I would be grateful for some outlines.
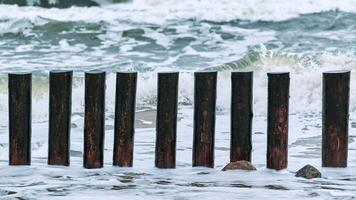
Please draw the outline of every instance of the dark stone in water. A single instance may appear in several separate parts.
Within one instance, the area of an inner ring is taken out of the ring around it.
[[[298,177],[302,177],[308,179],[317,178],[321,178],[322,175],[321,174],[319,171],[319,170],[314,167],[310,165],[307,165],[305,166],[299,170],[297,171],[295,176]]]
[[[222,170],[222,171],[231,170],[237,169],[250,171],[255,170],[257,169],[248,161],[242,160],[240,161],[232,162],[226,165]]]

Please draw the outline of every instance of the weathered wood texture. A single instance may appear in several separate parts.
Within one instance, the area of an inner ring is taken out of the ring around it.
[[[289,73],[268,73],[268,98],[267,135],[267,168],[272,169],[280,170],[281,169],[287,168],[288,160],[288,132],[289,98],[289,88],[290,82]]]
[[[159,168],[175,168],[176,164],[176,142],[177,120],[178,89],[178,79],[179,73],[175,72],[176,73],[158,73],[158,100],[157,107],[156,136],[155,161],[155,166]]]
[[[29,73],[18,74],[9,74],[8,77],[9,101],[9,165],[31,165],[31,85],[32,75]]]
[[[214,166],[214,153],[215,131],[215,119],[216,97],[216,90],[217,72],[195,72],[194,104],[194,121],[193,156],[193,166],[201,166],[213,168]]]
[[[70,128],[71,116],[72,94],[72,79],[73,71],[51,71],[49,77],[49,134],[48,157],[48,165],[59,165],[70,166]]]
[[[231,77],[231,84],[232,88],[231,93],[231,129],[230,152],[230,162],[242,160],[251,161],[252,139],[252,128],[253,106],[253,72],[232,72]]]
[[[84,136],[84,168],[99,168],[103,167],[104,147],[105,118],[105,72],[97,71],[85,72],[85,103]]]
[[[332,71],[323,73],[323,94],[322,117],[322,167],[347,167],[348,147],[348,131],[349,115],[350,81],[350,71]]]
[[[133,163],[134,140],[135,108],[136,97],[137,79],[137,73],[126,73],[118,72],[116,75],[116,100],[115,107],[114,144],[114,148],[113,165],[125,167],[132,167]]]

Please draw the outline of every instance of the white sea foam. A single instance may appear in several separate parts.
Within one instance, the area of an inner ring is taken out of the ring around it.
[[[178,2],[174,0],[135,0],[131,2],[112,5],[108,5],[101,7],[94,7],[85,9],[74,7],[67,9],[43,9],[35,7],[0,6],[0,19],[27,19],[34,20],[39,17],[44,18],[61,21],[82,21],[93,22],[106,21],[110,22],[118,20],[142,23],[150,23],[161,24],[171,20],[192,19],[200,20],[223,21],[227,21],[239,19],[254,20],[269,20],[276,21],[288,19],[303,14],[320,12],[338,9],[342,11],[351,12],[356,12],[356,2],[352,0],[322,0],[324,1],[312,0],[287,1],[279,0],[252,0],[248,1],[242,0],[223,0],[219,1],[213,0],[207,0],[203,1],[195,0],[182,0]]]
[[[290,72],[291,81],[290,90],[290,113],[320,113],[322,100],[322,72],[330,70],[352,70],[351,77],[351,85],[350,112],[356,112],[356,98],[353,98],[356,90],[356,83],[352,77],[355,77],[356,61],[353,56],[327,54],[323,54],[313,60],[293,55],[275,53],[271,51],[263,51],[263,47],[258,57],[260,59],[243,70],[254,70],[254,83],[253,94],[254,114],[257,116],[265,116],[267,108],[267,72],[284,71]],[[172,71],[171,68],[158,68],[154,71],[150,72],[138,73],[137,100],[137,110],[149,107],[153,109],[156,107],[157,99],[157,73],[164,71]],[[48,114],[47,106],[48,104],[48,80],[41,75],[37,75],[33,77],[36,82],[33,87],[34,93],[36,99],[33,103],[34,111],[34,118],[38,121],[46,121]],[[230,109],[231,92],[230,77],[230,73],[236,70],[232,69],[228,70],[218,71],[217,90],[217,107],[218,113],[228,114]],[[180,71],[179,80],[179,102],[180,106],[193,105],[194,99],[194,72],[190,71]],[[77,72],[75,75],[75,79],[73,95],[73,112],[82,113],[84,110],[84,86],[83,73]],[[106,93],[106,110],[113,113],[115,102],[115,74],[108,71],[106,83],[107,84]],[[0,108],[3,111],[7,112],[6,100],[7,96],[7,91],[3,90],[1,100],[4,104]]]

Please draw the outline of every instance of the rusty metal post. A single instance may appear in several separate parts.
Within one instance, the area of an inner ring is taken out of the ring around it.
[[[48,165],[59,165],[70,166],[70,130],[72,94],[72,71],[51,71],[49,75],[49,134],[48,157]]]
[[[179,72],[174,72],[172,73],[158,73],[158,99],[157,108],[156,137],[155,160],[155,166],[158,168],[175,168],[176,164],[176,140],[177,118],[178,91],[178,80]]]
[[[116,98],[115,109],[114,146],[113,165],[125,167],[132,167],[133,163],[134,137],[135,113],[136,90],[137,80],[137,72],[129,73],[118,72],[116,75]]]
[[[323,73],[323,95],[322,118],[322,167],[347,167],[348,147],[348,131],[349,115],[350,71],[331,71]]]
[[[286,168],[288,163],[288,126],[289,104],[289,90],[290,80],[288,71],[283,73],[268,73],[268,112],[267,121],[268,125],[267,132],[267,168],[272,169],[280,170]]]
[[[91,71],[85,73],[85,103],[84,136],[84,168],[103,168],[104,147],[105,115],[105,72],[99,71]]]
[[[12,73],[8,75],[9,102],[9,165],[31,165],[31,85],[32,77],[31,73]]]
[[[230,162],[242,160],[251,161],[252,139],[252,129],[253,107],[253,72],[232,72],[231,77],[231,84],[232,88],[231,99],[231,132],[230,155]]]
[[[193,150],[193,166],[203,166],[213,168],[214,166],[214,157],[215,123],[216,92],[216,88],[217,72],[195,72],[195,80],[194,103],[194,127]]]

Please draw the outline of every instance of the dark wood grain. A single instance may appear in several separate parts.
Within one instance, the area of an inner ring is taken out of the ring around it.
[[[48,165],[59,165],[70,166],[70,124],[71,120],[72,90],[72,71],[51,71],[49,75],[49,134],[48,157]]]
[[[9,165],[31,165],[31,87],[32,75],[29,73],[24,73],[22,74],[9,74],[8,77],[9,101],[9,154]]]
[[[105,121],[105,72],[97,71],[85,72],[85,99],[84,140],[84,168],[103,168],[104,148],[104,143]]]
[[[118,72],[116,75],[116,100],[115,107],[114,144],[114,148],[113,165],[125,167],[132,167],[133,163],[134,140],[135,109],[136,96],[137,80],[137,72],[130,73],[126,73]]]
[[[253,106],[253,72],[232,72],[231,77],[231,83],[232,87],[231,94],[231,132],[230,155],[230,162],[242,160],[251,161],[252,139],[252,128]]]
[[[272,169],[280,170],[286,168],[288,164],[288,136],[289,102],[289,88],[290,82],[289,73],[268,73],[268,101],[267,132],[267,168]]]
[[[155,161],[155,166],[159,168],[175,168],[176,164],[176,142],[177,120],[177,114],[178,92],[178,81],[179,73],[175,72],[171,73],[158,73],[158,100],[157,107],[156,136]]]
[[[215,132],[215,120],[216,98],[216,90],[217,72],[196,72],[195,75],[194,102],[194,127],[193,150],[193,166],[201,166],[213,168],[214,166],[214,154]]]
[[[348,134],[349,112],[350,84],[350,71],[332,71],[323,73],[323,95],[322,118],[322,167],[347,167],[348,147]]]

